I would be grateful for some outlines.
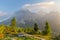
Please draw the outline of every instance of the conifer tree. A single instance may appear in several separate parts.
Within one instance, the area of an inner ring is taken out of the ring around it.
[[[16,25],[16,18],[14,17],[11,21],[11,26],[15,27]]]
[[[16,18],[14,17],[11,21],[11,30],[10,28],[11,32],[16,32]]]
[[[34,30],[36,33],[39,29],[37,23],[35,23],[34,26]]]
[[[43,32],[44,35],[50,35],[51,33],[51,31],[50,26],[48,22],[46,22],[44,31]]]

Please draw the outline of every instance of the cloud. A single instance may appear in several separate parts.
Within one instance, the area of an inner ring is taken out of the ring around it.
[[[51,2],[43,2],[32,4],[26,4],[21,8],[29,9],[31,11],[36,11],[34,12],[41,10],[47,11],[50,10],[48,11],[57,10],[59,9],[57,5],[54,1],[49,1]]]
[[[8,14],[6,12],[0,11],[0,16],[6,16]]]
[[[0,22],[4,21],[10,18],[10,17],[9,13],[1,11],[0,12]]]
[[[35,6],[41,6],[46,5],[44,6],[48,5],[52,5],[56,2],[50,1],[52,2],[44,2],[32,4],[25,4],[24,7]]]

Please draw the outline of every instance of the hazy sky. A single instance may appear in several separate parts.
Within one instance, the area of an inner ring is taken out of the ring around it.
[[[26,8],[30,10],[30,11],[34,11],[45,10],[43,11],[47,10],[45,11],[50,10],[50,11],[53,10],[60,10],[60,5],[59,7],[60,3],[60,0],[0,0],[0,22],[3,20],[5,20],[9,18],[13,13],[14,12],[15,12],[21,9],[22,8]]]

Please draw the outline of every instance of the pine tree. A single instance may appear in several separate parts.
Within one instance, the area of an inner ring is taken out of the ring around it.
[[[51,31],[50,26],[48,22],[46,22],[44,31],[43,32],[44,35],[50,35],[51,33]]]
[[[11,32],[16,32],[16,18],[13,18],[11,21],[11,30],[10,28]]]
[[[37,23],[35,23],[34,26],[34,30],[36,33],[39,29]]]
[[[11,26],[15,27],[16,25],[16,18],[14,17],[11,21]]]

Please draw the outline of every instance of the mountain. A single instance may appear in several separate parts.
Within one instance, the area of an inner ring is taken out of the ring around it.
[[[52,30],[55,32],[60,32],[59,30],[60,28],[60,13],[58,12],[54,12],[54,11],[49,13],[42,11],[40,11],[36,13],[32,13],[31,11],[27,10],[21,10],[17,12],[16,11],[15,16],[17,20],[17,23],[21,26],[25,26],[25,27],[29,25],[30,27],[32,24],[32,27],[35,22],[39,25],[40,29],[43,29],[44,25],[45,27],[45,22],[48,21],[51,26]]]
[[[21,10],[17,12],[14,14],[14,16],[17,20],[17,24],[20,26],[25,26],[23,27],[30,25],[30,26],[34,23],[33,19],[34,21],[33,17],[37,14],[31,12],[28,10]]]
[[[15,13],[14,16],[17,20],[17,24],[20,26],[25,26],[23,27],[28,26],[33,26],[33,25],[35,22],[39,24],[41,24],[41,21],[40,23],[41,19],[45,16],[42,16],[46,13],[42,11],[40,12],[43,14],[35,13],[34,13],[28,10],[29,9],[24,10],[25,9],[21,10]]]
[[[34,13],[28,10],[29,9],[24,10],[26,9],[21,9],[23,10],[20,10],[14,13],[14,15],[10,18],[8,20],[4,21],[1,23],[0,24],[4,23],[5,24],[10,24],[12,18],[15,17],[17,20],[17,25],[21,27],[29,27],[27,26],[32,27],[35,22],[38,24],[40,29],[43,29],[45,25],[45,22],[48,21],[51,27],[54,32],[60,32],[59,30],[60,28],[60,13],[58,12],[56,12],[52,11],[54,12],[50,12],[48,13],[43,11],[39,11],[36,13]]]

